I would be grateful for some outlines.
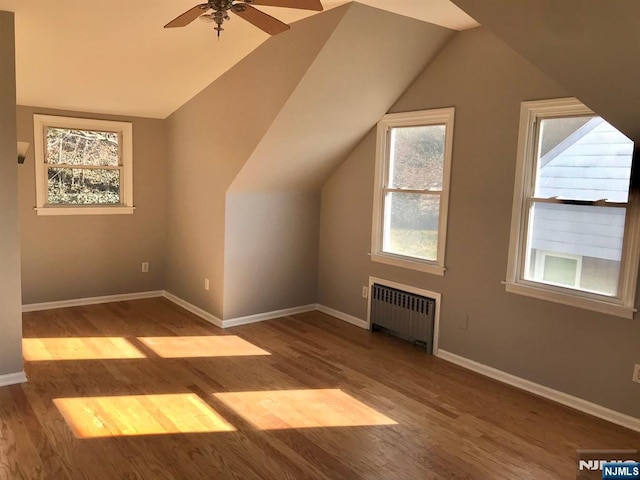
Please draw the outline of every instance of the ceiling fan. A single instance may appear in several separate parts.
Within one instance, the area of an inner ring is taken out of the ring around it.
[[[323,7],[320,0],[209,0],[208,2],[197,5],[182,14],[167,24],[165,28],[185,27],[199,17],[204,21],[217,24],[215,28],[219,37],[222,30],[224,30],[222,26],[225,21],[230,20],[229,11],[235,14],[271,35],[275,35],[288,30],[290,26],[271,16],[253,7],[253,5],[282,7],[309,10],[322,11]]]

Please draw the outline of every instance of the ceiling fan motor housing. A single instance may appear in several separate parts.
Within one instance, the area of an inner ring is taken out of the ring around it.
[[[226,11],[230,10],[233,5],[234,1],[235,0],[209,0],[208,5],[208,7],[216,11],[216,12],[221,11]]]

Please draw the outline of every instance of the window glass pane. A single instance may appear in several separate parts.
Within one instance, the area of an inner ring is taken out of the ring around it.
[[[46,127],[46,163],[53,164],[83,165],[96,166],[119,166],[119,134],[112,132],[69,129]]]
[[[604,199],[614,202],[627,202],[633,149],[633,142],[615,128],[600,117],[570,117],[539,120],[539,130],[535,196],[539,198],[555,197],[569,199],[593,201]]]
[[[578,285],[578,259],[562,257],[553,255],[545,254],[543,258],[544,265],[542,274],[544,282],[574,287]]]
[[[120,204],[120,171],[103,169],[76,169],[48,168],[48,203],[57,205],[64,204],[78,205],[95,204]]]
[[[529,280],[572,287],[582,290],[613,296],[617,295],[625,222],[626,208],[583,206],[537,203],[531,210],[531,225],[527,247],[527,266],[524,277]],[[571,279],[571,272],[577,269],[576,280]],[[575,258],[575,263],[569,260]]]
[[[445,125],[431,125],[427,126],[395,127],[391,131],[390,160],[390,172],[389,176],[390,188],[404,188],[416,190],[425,190],[429,189],[442,190],[445,137]]]
[[[383,248],[385,252],[427,260],[433,261],[437,260],[438,225],[439,221],[440,195],[405,193],[387,193],[385,204],[386,209]]]

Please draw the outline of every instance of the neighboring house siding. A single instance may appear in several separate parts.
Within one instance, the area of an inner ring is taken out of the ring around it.
[[[532,245],[534,249],[619,261],[621,257],[623,235],[625,219],[625,210],[621,208],[593,207],[578,207],[570,205],[538,204],[534,210],[534,226],[532,234]]]
[[[615,202],[627,202],[633,145],[629,139],[601,118],[594,118],[539,160],[541,166],[538,178],[536,196],[543,198],[555,197],[582,200],[596,200],[605,199]],[[535,249],[620,262],[626,210],[607,207],[578,207],[569,205],[537,204],[534,210],[534,224],[531,246]]]
[[[536,195],[543,198],[553,197],[592,200],[606,199],[615,202],[626,202],[628,193],[633,144],[627,137],[605,121],[599,118],[595,118],[587,123],[565,141],[541,158],[541,166]],[[596,191],[598,198],[593,198]]]
[[[607,294],[615,295],[617,291],[619,272],[619,262],[595,258],[587,257],[583,258],[580,283],[580,288]]]

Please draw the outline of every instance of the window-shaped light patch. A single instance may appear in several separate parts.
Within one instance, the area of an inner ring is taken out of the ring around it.
[[[147,357],[124,337],[75,337],[73,338],[23,338],[23,357],[27,361],[87,360],[132,359]]]
[[[215,357],[258,356],[270,355],[270,353],[237,336],[230,335],[226,336],[193,336],[171,337],[139,337],[138,340],[162,358],[182,358]]]
[[[195,394],[167,394],[162,395],[111,396],[103,397],[69,398],[54,399],[54,403],[77,438],[92,438],[196,433],[228,432],[236,429]]]
[[[295,390],[221,393],[213,394],[216,398],[234,411],[252,425],[261,430],[295,429],[306,428],[370,426],[396,425],[396,422],[338,389],[311,389],[307,390]]]

